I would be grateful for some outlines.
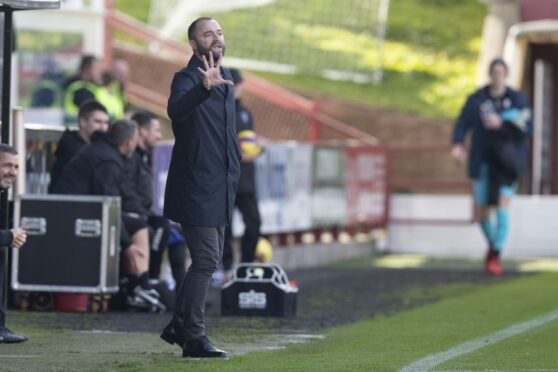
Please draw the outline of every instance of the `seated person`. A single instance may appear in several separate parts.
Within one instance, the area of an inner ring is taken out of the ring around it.
[[[127,274],[127,300],[129,305],[150,308],[154,307],[164,311],[164,307],[158,300],[157,293],[150,288],[148,280],[149,254],[149,242],[147,225],[145,219],[141,217],[141,209],[137,196],[130,185],[125,174],[125,158],[134,153],[138,138],[138,132],[136,123],[128,120],[120,120],[113,124],[108,133],[96,132],[91,136],[91,143],[77,154],[64,169],[60,178],[53,186],[54,193],[64,194],[120,196],[122,205],[122,215],[121,238],[124,274]]]
[[[132,183],[135,187],[148,222],[151,233],[151,245],[149,275],[151,279],[159,279],[164,251],[168,248],[168,252],[173,278],[178,285],[182,282],[186,269],[186,242],[178,227],[165,218],[152,213],[153,197],[153,184],[151,166],[151,153],[155,145],[161,138],[161,129],[159,120],[153,113],[146,111],[138,111],[131,117],[139,126],[139,141],[134,154],[127,159],[127,173]]]
[[[53,186],[61,175],[64,168],[76,153],[84,146],[91,142],[91,136],[93,132],[98,131],[106,132],[109,127],[109,116],[106,108],[100,102],[93,100],[89,100],[82,104],[79,109],[78,118],[78,131],[66,129],[58,142],[55,154],[55,160],[51,172],[50,192]]]

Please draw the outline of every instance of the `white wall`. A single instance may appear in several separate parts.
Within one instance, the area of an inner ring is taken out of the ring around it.
[[[83,35],[83,54],[92,54],[98,57],[102,57],[104,53],[104,5],[102,0],[95,0],[87,3],[77,0],[72,1],[62,1],[60,9],[50,10],[39,10],[15,12],[14,20],[14,24],[17,29],[32,30],[47,32],[63,32],[81,34]]]
[[[388,227],[389,251],[399,253],[405,252],[454,257],[477,257],[484,255],[487,245],[477,224],[468,222],[472,212],[471,197],[466,195],[446,196],[418,195],[401,195],[393,194],[391,201],[391,218],[396,219],[416,220],[412,222],[391,222]],[[510,232],[503,254],[505,258],[534,257],[558,257],[558,196],[518,196],[513,199],[510,211]],[[425,220],[439,219],[444,221],[436,222]]]

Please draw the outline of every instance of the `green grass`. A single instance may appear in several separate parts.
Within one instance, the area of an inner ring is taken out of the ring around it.
[[[332,0],[326,3],[335,10],[337,25],[331,25],[322,20],[320,8],[325,3],[320,0],[281,0],[266,6],[235,10],[230,12],[210,15],[216,18],[223,27],[231,56],[297,65],[300,69],[299,73],[292,75],[255,71],[251,71],[281,85],[313,93],[330,95],[375,106],[417,113],[423,116],[448,119],[456,116],[468,93],[475,88],[477,59],[480,48],[483,19],[486,13],[486,6],[475,0],[391,0],[384,51],[381,57],[385,71],[383,80],[379,84],[332,81],[319,76],[316,67],[341,66],[348,70],[370,73],[377,67],[380,60],[376,50],[377,41],[372,30],[376,27],[365,17],[357,17],[351,13],[344,0]],[[143,21],[147,20],[150,1],[117,0],[116,8]],[[297,45],[298,49],[291,53],[276,53],[291,44]],[[246,42],[246,37],[260,36]],[[273,48],[269,47],[269,40],[273,40]]]
[[[264,365],[279,366],[284,370],[395,370],[432,353],[443,351],[455,345],[496,331],[557,309],[556,292],[555,284],[558,279],[557,274],[544,274],[513,280],[491,288],[482,289],[432,305],[395,315],[357,323],[332,330],[325,340],[295,346],[273,353],[259,353],[233,359],[227,364],[220,364],[231,370],[255,370]],[[546,331],[548,327],[508,340],[507,348],[502,347],[489,358],[476,360],[477,353],[470,356],[481,369],[502,369],[510,365],[509,355],[518,355],[512,359],[519,360],[522,354],[532,352],[539,356],[536,368],[554,368],[557,364],[557,356],[548,345],[557,345],[558,334]],[[450,368],[461,370],[471,368],[471,364],[460,363],[457,359]],[[546,337],[533,337],[535,332],[543,332]],[[522,365],[532,368],[527,362]],[[550,325],[556,327],[556,321]]]
[[[558,352],[556,354],[558,338],[558,322],[554,322],[544,326],[495,344],[441,365],[439,369],[462,369],[483,370],[485,366],[498,365],[498,369],[509,371],[548,370],[549,367],[553,367],[553,370],[558,370]],[[537,348],[532,346],[537,344]]]
[[[251,353],[232,357],[228,360],[181,360],[178,348],[171,348],[159,341],[156,334],[141,333],[87,334],[68,330],[50,331],[34,328],[16,328],[32,337],[30,342],[19,345],[3,345],[0,349],[1,370],[41,369],[58,370],[110,370],[127,371],[146,370],[169,371],[183,370],[194,371],[259,371],[263,370],[324,371],[393,371],[433,353],[444,351],[463,342],[481,337],[558,309],[557,292],[558,273],[546,273],[512,278],[488,287],[480,285],[456,285],[435,287],[432,293],[450,297],[439,302],[389,316],[384,316],[327,330],[325,339],[291,346],[276,351]],[[558,344],[558,321],[543,326],[449,361],[439,366],[438,370],[554,370],[558,364],[558,355],[555,351]],[[246,344],[282,345],[275,338],[280,336],[247,330],[228,332],[214,331],[216,344],[237,352]],[[5,358],[1,355],[26,355],[30,358]],[[409,293],[413,297],[421,294]]]
[[[352,14],[346,0],[334,0],[326,2],[319,0],[281,0],[262,7],[238,9],[227,13],[207,14],[217,19],[224,29],[230,56],[297,65],[301,72],[294,75],[254,72],[281,85],[314,93],[330,95],[371,105],[413,112],[427,117],[446,118],[455,117],[467,94],[474,89],[476,82],[476,68],[486,7],[477,0],[391,0],[384,51],[381,58],[377,53],[373,14]],[[324,67],[371,73],[382,59],[385,71],[383,80],[378,85],[333,81],[320,77],[319,70]],[[117,0],[117,8],[143,21],[147,20],[150,1]],[[324,5],[334,10],[335,17],[328,23],[322,21]],[[291,44],[297,46],[294,51],[286,52]]]
[[[148,20],[150,7],[151,5],[151,0],[115,0],[115,8],[143,22],[147,22]]]
[[[230,55],[267,60],[272,52],[264,45],[270,37],[279,50],[291,43],[301,46],[301,52],[288,55],[274,54],[274,61],[298,65],[303,71],[297,75],[287,75],[255,72],[284,86],[335,96],[371,105],[415,112],[428,117],[451,118],[456,115],[467,93],[475,87],[476,71],[485,6],[474,0],[391,0],[387,34],[383,52],[384,78],[379,85],[332,81],[319,77],[312,68],[318,60],[330,65],[341,60],[347,69],[355,71],[371,71],[377,66],[376,39],[371,33],[352,29],[345,22],[352,17],[339,14],[339,23],[332,25],[320,24],[314,1],[289,0],[284,2],[297,3],[303,16],[294,17],[276,2],[263,8],[250,9],[215,15],[224,28],[230,49]],[[260,43],[251,42],[252,47],[234,51],[235,43],[242,44],[242,38],[238,39],[232,34],[238,31],[250,23],[250,34],[262,35]],[[347,8],[333,4],[336,10]],[[259,16],[265,19],[264,23],[257,21]]]
[[[392,71],[384,71],[384,81],[380,85],[368,84],[362,84],[346,81],[338,81],[334,82],[314,75],[297,74],[289,75],[266,72],[251,72],[283,86],[301,91],[304,95],[324,95],[336,97],[373,106],[400,110],[406,112],[417,113],[423,116],[437,118],[449,118],[457,108],[449,108],[444,104],[430,104],[416,93],[423,91],[427,92],[430,86],[434,85],[436,80],[433,76],[417,73],[411,74]],[[450,100],[447,104],[456,107],[463,103],[459,98],[437,97],[441,100]],[[459,97],[463,96],[460,91]],[[464,88],[463,92],[468,91]]]

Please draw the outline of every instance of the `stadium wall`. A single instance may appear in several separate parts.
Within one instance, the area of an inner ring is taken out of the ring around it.
[[[437,256],[473,258],[483,257],[486,250],[486,243],[477,224],[472,221],[473,207],[470,195],[412,195],[392,194],[390,206],[390,221],[388,225],[388,250],[393,253],[416,253]],[[558,208],[558,197],[543,195],[532,196],[528,195],[518,195],[512,202],[510,210],[510,234],[503,254],[505,258],[550,257],[558,257],[558,220],[555,215]]]

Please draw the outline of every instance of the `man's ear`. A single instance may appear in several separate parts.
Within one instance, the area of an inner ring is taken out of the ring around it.
[[[143,138],[145,136],[145,132],[149,131],[148,130],[148,129],[143,127],[139,127],[138,130],[138,132],[139,138]]]
[[[197,48],[197,44],[195,40],[189,40],[189,43],[192,49],[192,50],[196,50]]]

